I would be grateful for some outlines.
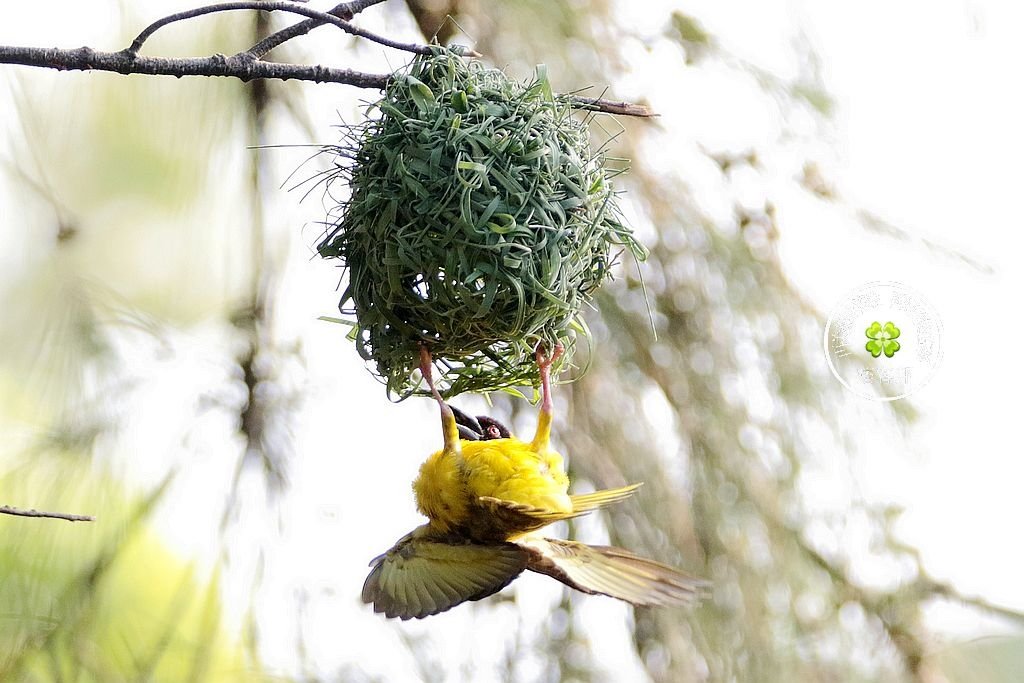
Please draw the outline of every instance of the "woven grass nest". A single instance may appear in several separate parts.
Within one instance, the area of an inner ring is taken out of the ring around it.
[[[618,171],[606,167],[603,150],[591,152],[588,122],[573,117],[567,97],[553,95],[542,67],[527,84],[512,80],[503,73],[439,47],[433,55],[419,56],[402,72],[395,74],[381,99],[371,105],[364,123],[344,126],[342,143],[324,149],[335,161],[327,186],[343,182],[349,195],[329,211],[329,227],[317,249],[322,258],[340,258],[349,278],[338,307],[362,358],[375,364],[390,393],[403,397],[425,390],[413,376],[421,343],[426,343],[436,362],[440,389],[449,397],[465,391],[491,391],[539,381],[533,354],[537,343],[566,345],[562,365],[570,359],[578,332],[587,335],[580,311],[608,275],[615,256],[625,248],[641,260],[646,253],[621,220],[611,179]]]

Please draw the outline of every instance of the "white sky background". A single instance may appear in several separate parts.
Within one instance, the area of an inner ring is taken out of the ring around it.
[[[908,439],[912,452],[897,454],[880,443],[877,456],[857,459],[858,484],[865,498],[900,502],[907,508],[899,529],[921,551],[928,571],[965,591],[1024,610],[1024,545],[1018,541],[1024,512],[1024,460],[1017,421],[1024,356],[1015,348],[1024,331],[1019,305],[1024,286],[1020,248],[1024,102],[1019,71],[1024,61],[1024,5],[1015,1],[720,2],[706,0],[685,5],[732,53],[790,76],[793,17],[821,56],[826,87],[836,101],[833,155],[822,163],[839,194],[853,206],[867,208],[914,236],[963,253],[993,270],[985,274],[914,241],[904,243],[871,234],[800,197],[779,197],[781,248],[787,273],[822,311],[853,287],[875,280],[900,280],[924,294],[939,311],[945,329],[943,364],[933,381],[911,398],[923,414]],[[254,492],[236,534],[270,545],[260,611],[267,628],[264,645],[269,660],[286,666],[295,654],[295,596],[309,594],[305,625],[311,661],[327,673],[337,662],[357,659],[366,643],[390,643],[398,627],[422,635],[424,624],[395,626],[356,604],[368,560],[418,523],[408,486],[421,459],[439,444],[436,413],[425,400],[392,405],[343,339],[343,329],[314,319],[335,310],[337,270],[308,256],[316,229],[294,230],[288,277],[280,301],[280,327],[302,342],[307,364],[306,406],[298,416],[296,454],[289,493],[271,513]],[[65,2],[58,24],[39,23],[55,10],[22,4],[6,8],[0,43],[75,47],[105,34],[88,3]],[[210,559],[217,538],[205,530],[219,503],[194,494],[225,476],[223,459],[191,463],[177,490],[190,492],[191,506],[176,506],[160,524],[181,552]],[[153,368],[151,377],[171,406],[203,385],[217,334],[197,329],[180,342],[194,351],[189,367]],[[741,152],[758,140],[759,128],[748,126],[746,139],[725,123],[736,111],[727,88],[711,91],[685,122],[702,135]],[[530,620],[541,619],[560,589],[526,576],[518,596]],[[157,414],[130,425],[130,432],[156,446],[176,440],[180,427]],[[453,648],[467,639],[489,642],[455,611],[429,623]],[[338,92],[324,87],[310,101],[312,115],[330,141]],[[977,624],[956,609],[932,611],[933,626],[952,633],[977,633]],[[175,442],[150,462],[126,453],[142,481],[158,475],[157,457],[186,457],[191,453]],[[377,659],[381,673],[398,676],[407,664],[391,653]],[[225,582],[230,603],[244,607],[249,597],[245,584]],[[367,48],[358,63],[368,71],[383,70],[382,52]],[[494,633],[517,623],[508,605],[493,622]],[[287,219],[318,221],[315,200]],[[610,667],[631,657],[608,645]],[[6,122],[11,111],[6,93],[0,95],[0,121]],[[621,621],[626,609],[611,605],[597,608]],[[283,169],[296,165],[302,151],[281,158]],[[645,91],[640,75],[634,91],[613,93],[625,97]],[[824,475],[817,493],[827,497],[831,483]],[[864,402],[867,418],[883,405]],[[236,568],[252,560],[239,550]],[[337,633],[337,643],[311,635]],[[672,93],[649,93],[655,104]],[[200,431],[188,448],[203,447]],[[360,18],[372,28],[377,12]]]
[[[1015,30],[1024,24],[1024,7],[1019,3],[870,2],[828,7],[807,2],[809,30],[826,66],[826,84],[839,102],[837,187],[854,204],[871,210],[916,236],[958,251],[994,269],[988,276],[916,244],[903,245],[847,227],[794,219],[783,233],[783,252],[790,277],[825,310],[848,289],[873,280],[900,280],[921,292],[936,306],[944,324],[944,360],[934,380],[911,398],[924,413],[909,439],[913,451],[903,462],[884,451],[860,473],[865,492],[901,502],[908,507],[901,528],[907,539],[921,549],[927,568],[941,579],[950,579],[964,591],[1024,609],[1024,546],[1019,542],[1024,503],[1020,490],[1024,469],[1017,423],[1024,363],[1016,347],[1024,329],[1018,308],[1024,283],[1019,262],[1022,221],[1019,202],[1024,150],[1024,98],[1017,69],[1024,61],[1024,49]]]

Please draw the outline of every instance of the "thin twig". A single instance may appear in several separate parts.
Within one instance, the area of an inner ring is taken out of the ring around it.
[[[588,109],[613,114],[640,117],[654,117],[659,116],[645,105],[630,103],[626,102],[584,97],[573,95],[571,101],[573,107],[579,109]]]
[[[294,38],[307,34],[312,30],[325,24],[315,19],[307,19],[268,36],[245,52],[257,58],[261,58],[280,45]],[[341,3],[326,12],[327,14],[337,16],[345,20],[351,20],[356,14],[373,5],[382,3],[387,0],[358,0],[353,2]]]
[[[1024,626],[1024,612],[991,602],[983,598],[963,594],[950,585],[936,582],[931,585],[931,592],[946,599],[958,602],[993,615],[1012,620]]]
[[[188,76],[233,77],[245,81],[257,79],[299,80],[321,83],[338,83],[364,88],[384,89],[390,77],[386,74],[372,74],[317,65],[302,65],[255,60],[242,54],[229,57],[218,55],[201,58],[170,58],[133,56],[123,51],[115,53],[97,51],[87,47],[73,49],[0,46],[0,62],[61,70],[106,71],[123,74],[162,75],[178,77]]]
[[[38,511],[34,509],[24,510],[4,505],[0,507],[0,514],[23,517],[61,519],[72,522],[85,521],[94,521],[95,517],[88,515],[81,515],[65,513]]]
[[[163,26],[176,22],[190,19],[207,14],[236,10],[281,11],[305,16],[322,24],[332,24],[349,33],[392,48],[419,54],[432,54],[432,48],[424,45],[397,42],[357,27],[338,16],[309,8],[296,2],[284,1],[249,0],[219,3],[192,9],[166,16],[154,22],[145,28],[124,52],[135,57],[147,39]]]

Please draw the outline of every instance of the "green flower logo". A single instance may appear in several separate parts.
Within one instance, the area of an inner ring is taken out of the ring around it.
[[[900,335],[900,330],[891,322],[887,322],[883,325],[875,320],[864,332],[869,339],[864,348],[876,359],[883,353],[888,358],[892,358],[901,347],[900,343],[896,340]]]

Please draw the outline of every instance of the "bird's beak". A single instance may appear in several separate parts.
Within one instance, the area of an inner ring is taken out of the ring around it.
[[[453,406],[449,405],[455,418],[459,433],[460,439],[470,441],[486,440],[510,437],[510,431],[500,422],[488,416],[478,416],[474,418]]]
[[[458,429],[460,439],[465,440],[474,441],[478,440],[484,435],[484,431],[477,419],[469,415],[449,404],[449,408],[452,410]]]

